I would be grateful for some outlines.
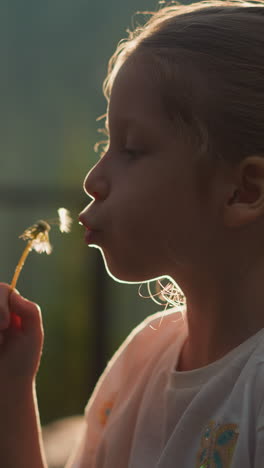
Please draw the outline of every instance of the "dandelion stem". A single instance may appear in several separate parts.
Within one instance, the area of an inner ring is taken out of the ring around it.
[[[32,248],[32,246],[33,240],[29,240],[29,241],[26,247],[23,252],[15,271],[11,284],[11,290],[13,290],[16,286],[16,284],[25,261],[28,255]]]

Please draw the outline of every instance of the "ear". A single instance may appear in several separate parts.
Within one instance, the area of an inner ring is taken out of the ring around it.
[[[229,192],[224,211],[224,217],[225,225],[231,227],[237,227],[248,224],[254,221],[264,215],[264,156],[253,156],[245,158],[236,168],[235,177],[235,182]]]

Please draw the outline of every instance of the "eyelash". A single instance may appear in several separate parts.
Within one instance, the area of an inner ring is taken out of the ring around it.
[[[127,154],[132,157],[135,157],[139,155],[140,153],[140,151],[135,149],[127,148],[126,149],[125,147],[124,152]]]
[[[134,150],[130,148],[125,148],[124,151],[128,154],[132,156],[134,156],[135,153],[137,153],[136,150]]]
[[[140,153],[140,151],[135,149],[129,148],[124,148],[124,150],[122,152],[128,155],[133,158],[137,157]],[[100,158],[101,160],[107,152],[108,151],[105,151],[101,153]]]

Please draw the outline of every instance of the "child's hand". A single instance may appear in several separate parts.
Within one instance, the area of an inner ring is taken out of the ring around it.
[[[39,365],[42,349],[44,336],[40,309],[36,304],[21,297],[16,291],[12,291],[9,285],[4,283],[0,283],[0,383],[12,384],[22,382],[32,382],[37,372]]]

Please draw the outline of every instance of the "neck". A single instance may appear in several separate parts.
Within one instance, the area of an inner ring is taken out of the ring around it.
[[[244,278],[236,278],[236,281],[218,281],[216,287],[211,284],[208,277],[204,294],[202,294],[203,289],[200,281],[197,295],[192,290],[192,294],[186,294],[187,304],[186,318],[188,325],[188,336],[181,353],[178,365],[177,370],[187,371],[206,366],[219,359],[246,340],[255,334],[262,328],[264,328],[264,292],[262,282],[264,273],[257,278],[257,274],[251,275],[247,274]]]

